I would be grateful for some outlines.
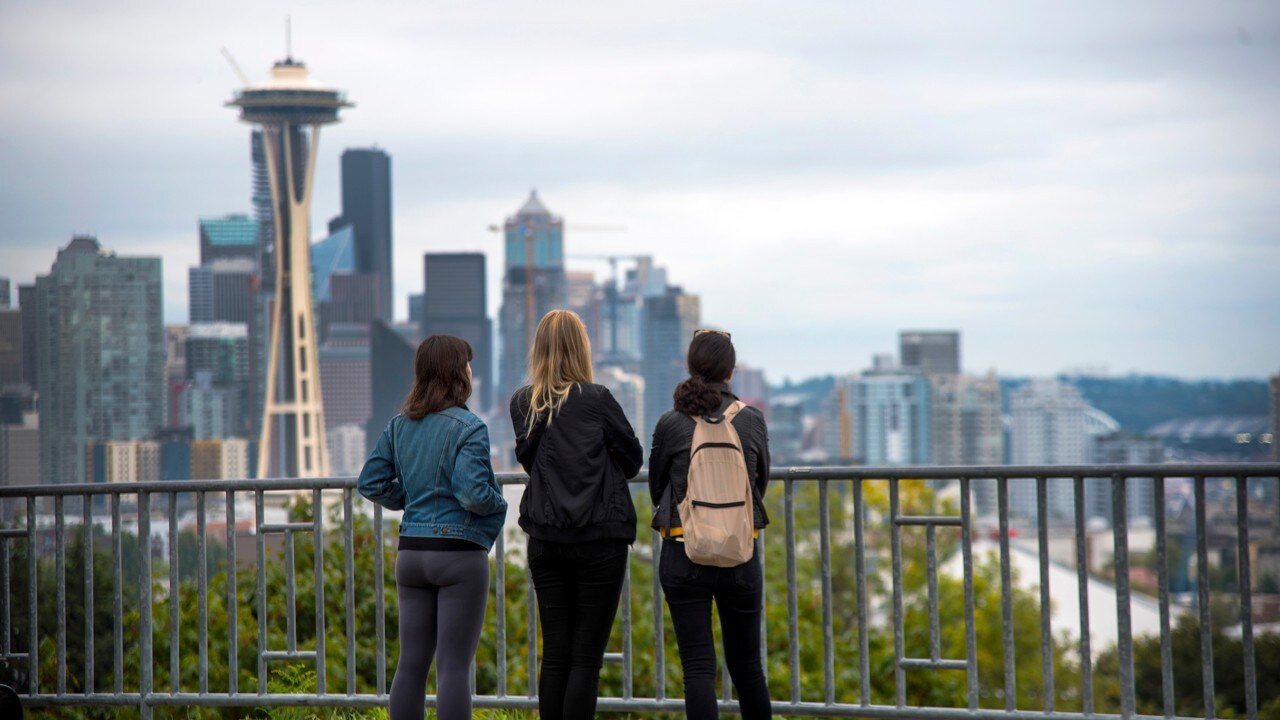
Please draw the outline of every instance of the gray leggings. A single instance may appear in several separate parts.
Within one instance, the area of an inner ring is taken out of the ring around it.
[[[472,699],[470,684],[470,667],[477,649],[487,603],[490,571],[487,553],[478,548],[474,551],[442,551],[398,550],[396,562],[396,579],[398,588],[400,653],[390,693],[390,716],[392,720],[420,720],[424,717],[426,680],[434,657],[437,661],[437,715],[440,720],[471,717]]]

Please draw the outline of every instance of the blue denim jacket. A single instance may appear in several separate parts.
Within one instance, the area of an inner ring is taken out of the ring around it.
[[[465,408],[453,407],[415,421],[398,414],[390,420],[366,462],[358,479],[358,489],[361,495],[391,510],[404,510],[400,530],[401,536],[456,538],[468,540],[489,549],[502,531],[507,507],[491,466],[489,435],[485,423]]]

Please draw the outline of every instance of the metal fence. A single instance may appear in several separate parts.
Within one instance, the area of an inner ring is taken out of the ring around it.
[[[1214,644],[1210,611],[1211,560],[1222,557],[1221,516],[1216,527],[1206,510],[1234,507],[1232,553],[1239,615],[1246,715],[1258,717],[1253,617],[1256,541],[1266,532],[1273,542],[1280,524],[1280,464],[1212,465],[855,468],[775,468],[769,495],[782,494],[782,513],[762,535],[758,551],[783,543],[786,567],[767,566],[764,574],[786,573],[786,597],[765,596],[766,608],[785,603],[785,623],[762,621],[764,636],[776,649],[785,635],[787,692],[778,698],[774,664],[774,712],[791,715],[884,718],[1010,718],[1149,717],[1135,714],[1133,595],[1130,583],[1130,484],[1151,483],[1163,715],[1175,718],[1172,623],[1175,612],[1191,612],[1199,621],[1205,718],[1214,718]],[[134,706],[146,717],[163,706],[386,706],[388,672],[385,565],[393,556],[384,512],[355,495],[353,478],[0,487],[0,506],[7,508],[0,534],[0,659],[9,676],[26,679],[18,689],[25,707]],[[657,566],[660,537],[642,527],[632,562],[651,565],[650,587],[633,586],[629,571],[620,609],[621,648],[605,658],[621,667],[621,693],[600,698],[600,711],[683,712],[683,700],[669,692],[667,640]],[[975,601],[975,548],[987,523],[998,547],[1003,707],[992,707],[980,680]],[[476,707],[536,708],[537,646],[528,642],[523,688],[508,679],[507,572],[508,545],[504,537],[495,544],[495,656],[478,658],[496,664],[496,688],[476,699]],[[1018,699],[1017,668],[1029,659],[1015,656],[1015,551],[1034,556],[1039,578],[1024,589],[1039,598],[1039,699],[1033,707]],[[168,683],[157,683],[154,627],[159,596],[176,597],[182,565],[196,563],[196,682],[182,681],[180,603],[168,601]],[[238,636],[228,637],[226,657],[209,656],[209,601],[222,594],[229,634],[236,632],[245,572],[256,572],[256,684],[240,688]],[[1091,603],[1086,482],[1109,488],[1115,607]],[[1053,606],[1074,605],[1081,621],[1068,652],[1079,660],[1080,680],[1070,712],[1056,704],[1055,675]],[[1119,708],[1095,708],[1094,658],[1099,649],[1089,627],[1097,615],[1115,615]],[[1177,521],[1193,545],[1194,580],[1189,611],[1173,597],[1170,550],[1171,484],[1186,492]],[[963,673],[965,699],[954,708],[908,704],[908,674]],[[329,622],[346,629],[345,679],[334,688],[324,642],[299,642],[299,614],[314,621],[314,638],[325,638]],[[299,588],[288,571],[282,587],[268,583],[268,564],[278,559],[295,568],[295,535],[312,538],[312,588]],[[955,514],[907,514],[905,483],[926,479],[950,501]],[[315,693],[268,691],[270,672],[288,662],[315,668]],[[111,680],[95,679],[95,618],[106,604],[112,623]],[[871,639],[878,623],[892,623],[892,683],[873,677]],[[343,618],[326,617],[324,565],[334,552],[342,555]],[[357,577],[354,526],[360,513],[372,515],[373,577]],[[635,642],[654,647],[652,697],[634,693]],[[940,607],[939,579],[945,562],[959,563],[964,607]],[[373,584],[374,637],[356,637],[356,586]],[[270,517],[280,496],[307,497],[314,509],[308,522]],[[111,595],[95,598],[95,543],[110,544]],[[267,597],[284,595],[284,646],[269,646]],[[360,691],[354,649],[373,642],[376,667],[372,691]],[[80,583],[84,638],[68,638],[68,588]],[[802,688],[803,657],[821,646],[821,689]],[[223,544],[234,561],[225,563],[222,587],[212,586],[208,560],[211,544]],[[833,600],[833,577],[851,570],[856,586],[850,608]],[[994,487],[994,518],[979,519],[973,502],[979,482]],[[943,657],[944,627],[963,623],[963,655]],[[636,637],[632,626],[640,599],[652,605],[653,636]],[[809,591],[821,596],[820,632],[800,632],[814,623],[798,602]],[[82,643],[86,660],[69,688],[68,643]],[[125,587],[137,582],[137,627],[125,627]],[[1034,521],[1011,516],[1011,491],[1034,503]],[[39,594],[41,557],[53,571],[54,597]],[[1052,535],[1067,543],[1075,562],[1060,563],[1051,556]],[[24,542],[26,587],[14,587],[14,558]],[[927,633],[927,656],[908,656],[908,637]],[[1071,567],[1075,581],[1061,588],[1049,580],[1053,568]],[[68,557],[68,533],[79,524],[83,557]],[[917,626],[908,625],[908,595],[927,612]],[[38,609],[49,601],[56,605],[56,624],[40,624]],[[536,638],[535,603],[527,602],[525,637]],[[737,711],[726,675],[722,683],[722,710]],[[195,546],[182,558],[180,534],[190,523]],[[226,686],[210,686],[211,665],[223,664]],[[923,586],[915,595],[906,577],[923,569]],[[25,591],[26,617],[13,617],[13,607]],[[799,576],[801,563],[816,563],[817,577]],[[524,475],[501,475],[503,485],[523,485]],[[136,634],[136,656],[126,658],[126,639]],[[868,487],[887,500],[884,508],[867,499]],[[53,683],[43,682],[39,670],[52,662]],[[1018,521],[1035,538],[1010,536]],[[55,648],[53,658],[40,658],[40,641]],[[252,507],[252,518],[237,519],[237,506]],[[237,553],[237,540],[252,542],[248,553]],[[833,495],[841,511],[833,530]],[[872,689],[892,684],[891,698]],[[919,559],[919,533],[924,535],[923,568]],[[799,508],[798,494],[817,503]],[[837,615],[849,632],[836,634]],[[904,557],[904,533],[914,559]],[[157,578],[153,561],[169,570]]]

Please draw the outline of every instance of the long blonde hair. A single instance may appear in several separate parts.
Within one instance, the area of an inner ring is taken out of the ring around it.
[[[576,313],[566,310],[552,310],[542,318],[537,328],[529,359],[530,377],[532,387],[528,418],[530,430],[544,418],[549,423],[565,401],[574,384],[593,382],[590,343],[584,323]]]

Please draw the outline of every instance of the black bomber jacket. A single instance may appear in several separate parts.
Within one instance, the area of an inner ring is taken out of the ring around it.
[[[604,539],[635,541],[637,517],[627,480],[637,475],[643,463],[643,449],[619,404],[606,387],[586,382],[575,385],[551,422],[543,420],[530,432],[528,425],[531,389],[526,385],[511,397],[510,413],[516,437],[516,457],[530,477],[519,508],[519,524],[531,537],[550,542],[585,542]]]
[[[678,508],[687,491],[691,444],[696,423],[692,417],[673,409],[663,414],[655,427],[649,461],[649,488],[655,508],[651,525],[656,529],[681,527]],[[746,466],[753,490],[755,528],[764,528],[770,523],[763,503],[763,497],[768,481],[770,469],[767,428],[763,414],[757,408],[747,405],[731,422],[741,441]],[[722,394],[722,406],[710,417],[721,417],[732,403],[739,398],[731,392],[728,384],[713,384]]]

